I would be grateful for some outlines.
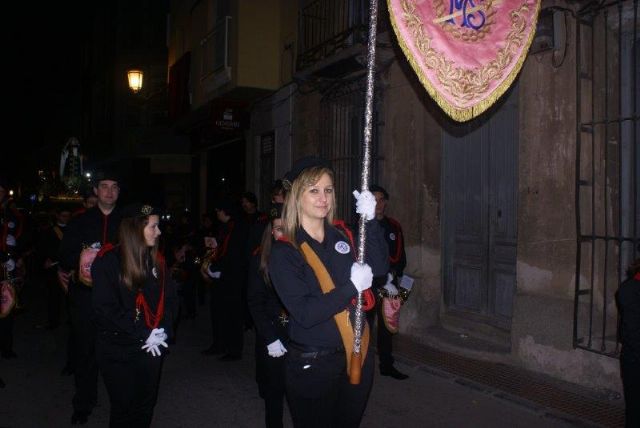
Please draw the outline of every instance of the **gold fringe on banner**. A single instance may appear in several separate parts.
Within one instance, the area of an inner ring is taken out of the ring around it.
[[[420,64],[424,62],[422,59],[414,57],[406,42],[402,37],[398,27],[397,20],[392,5],[392,0],[387,0],[391,23],[402,51],[421,82],[429,94],[444,112],[455,121],[464,122],[472,119],[480,115],[488,109],[511,87],[523,65],[536,32],[537,21],[540,8],[540,0],[535,1],[535,11],[532,16],[533,20],[531,26],[527,39],[514,66],[509,73],[495,89],[488,95],[471,106],[464,108],[458,107],[448,101],[432,84],[429,79],[422,70]],[[403,0],[403,4],[407,5],[407,0]],[[424,32],[424,26],[422,26],[421,32]]]

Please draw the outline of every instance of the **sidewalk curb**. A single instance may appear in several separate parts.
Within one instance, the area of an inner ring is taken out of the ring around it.
[[[602,425],[588,419],[577,416],[533,401],[526,398],[464,376],[430,365],[425,361],[419,361],[401,354],[397,354],[393,356],[397,362],[423,373],[444,379],[462,386],[488,395],[521,407],[546,419],[556,420],[579,427],[590,428],[594,428],[606,426],[617,426],[615,425]],[[584,397],[586,401],[590,397]]]

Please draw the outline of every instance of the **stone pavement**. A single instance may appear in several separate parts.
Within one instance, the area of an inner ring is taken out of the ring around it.
[[[431,366],[414,357],[401,355],[397,367],[411,376],[408,380],[400,381],[376,375],[372,392],[361,427],[541,427],[596,426],[572,415],[521,399],[514,395],[484,386],[437,366]],[[208,346],[208,314],[205,306],[200,306],[198,318],[180,323],[177,341],[166,358],[153,427],[263,427],[263,407],[254,379],[253,332],[247,331],[244,358],[237,362],[219,362],[213,357],[202,356],[199,351]],[[0,360],[0,375],[8,385],[0,391],[0,427],[65,427],[69,425],[73,387],[72,377],[61,376],[60,371],[64,363],[66,326],[50,332],[40,326],[46,318],[43,302],[27,299],[27,310],[16,318],[16,359]],[[108,397],[100,379],[99,384],[99,404],[90,418],[87,427],[108,427]],[[288,414],[285,410],[285,427],[292,427]]]

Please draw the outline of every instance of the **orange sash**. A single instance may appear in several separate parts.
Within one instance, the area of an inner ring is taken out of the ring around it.
[[[325,295],[336,287],[328,271],[320,259],[310,246],[304,241],[300,246],[301,251],[306,261],[312,269],[320,285],[322,291]],[[346,351],[347,372],[348,376],[350,372],[351,356],[353,350],[354,332],[349,317],[349,311],[345,309],[333,316],[339,331]],[[364,326],[361,343],[362,364],[363,366],[367,354],[370,335],[368,323],[363,318]]]

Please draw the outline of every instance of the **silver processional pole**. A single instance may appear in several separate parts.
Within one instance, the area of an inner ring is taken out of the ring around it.
[[[367,82],[365,104],[365,114],[364,135],[362,169],[361,180],[361,192],[368,191],[368,186],[370,174],[372,130],[373,104],[375,73],[376,40],[377,30],[378,0],[370,0],[370,15],[367,52]],[[361,346],[363,318],[362,303],[362,293],[358,292],[355,316],[355,325],[353,351],[351,358],[350,369],[350,383],[355,384],[360,383],[362,361]],[[365,218],[361,215],[359,221],[359,241],[357,261],[362,264],[365,259],[366,229],[366,223]]]

